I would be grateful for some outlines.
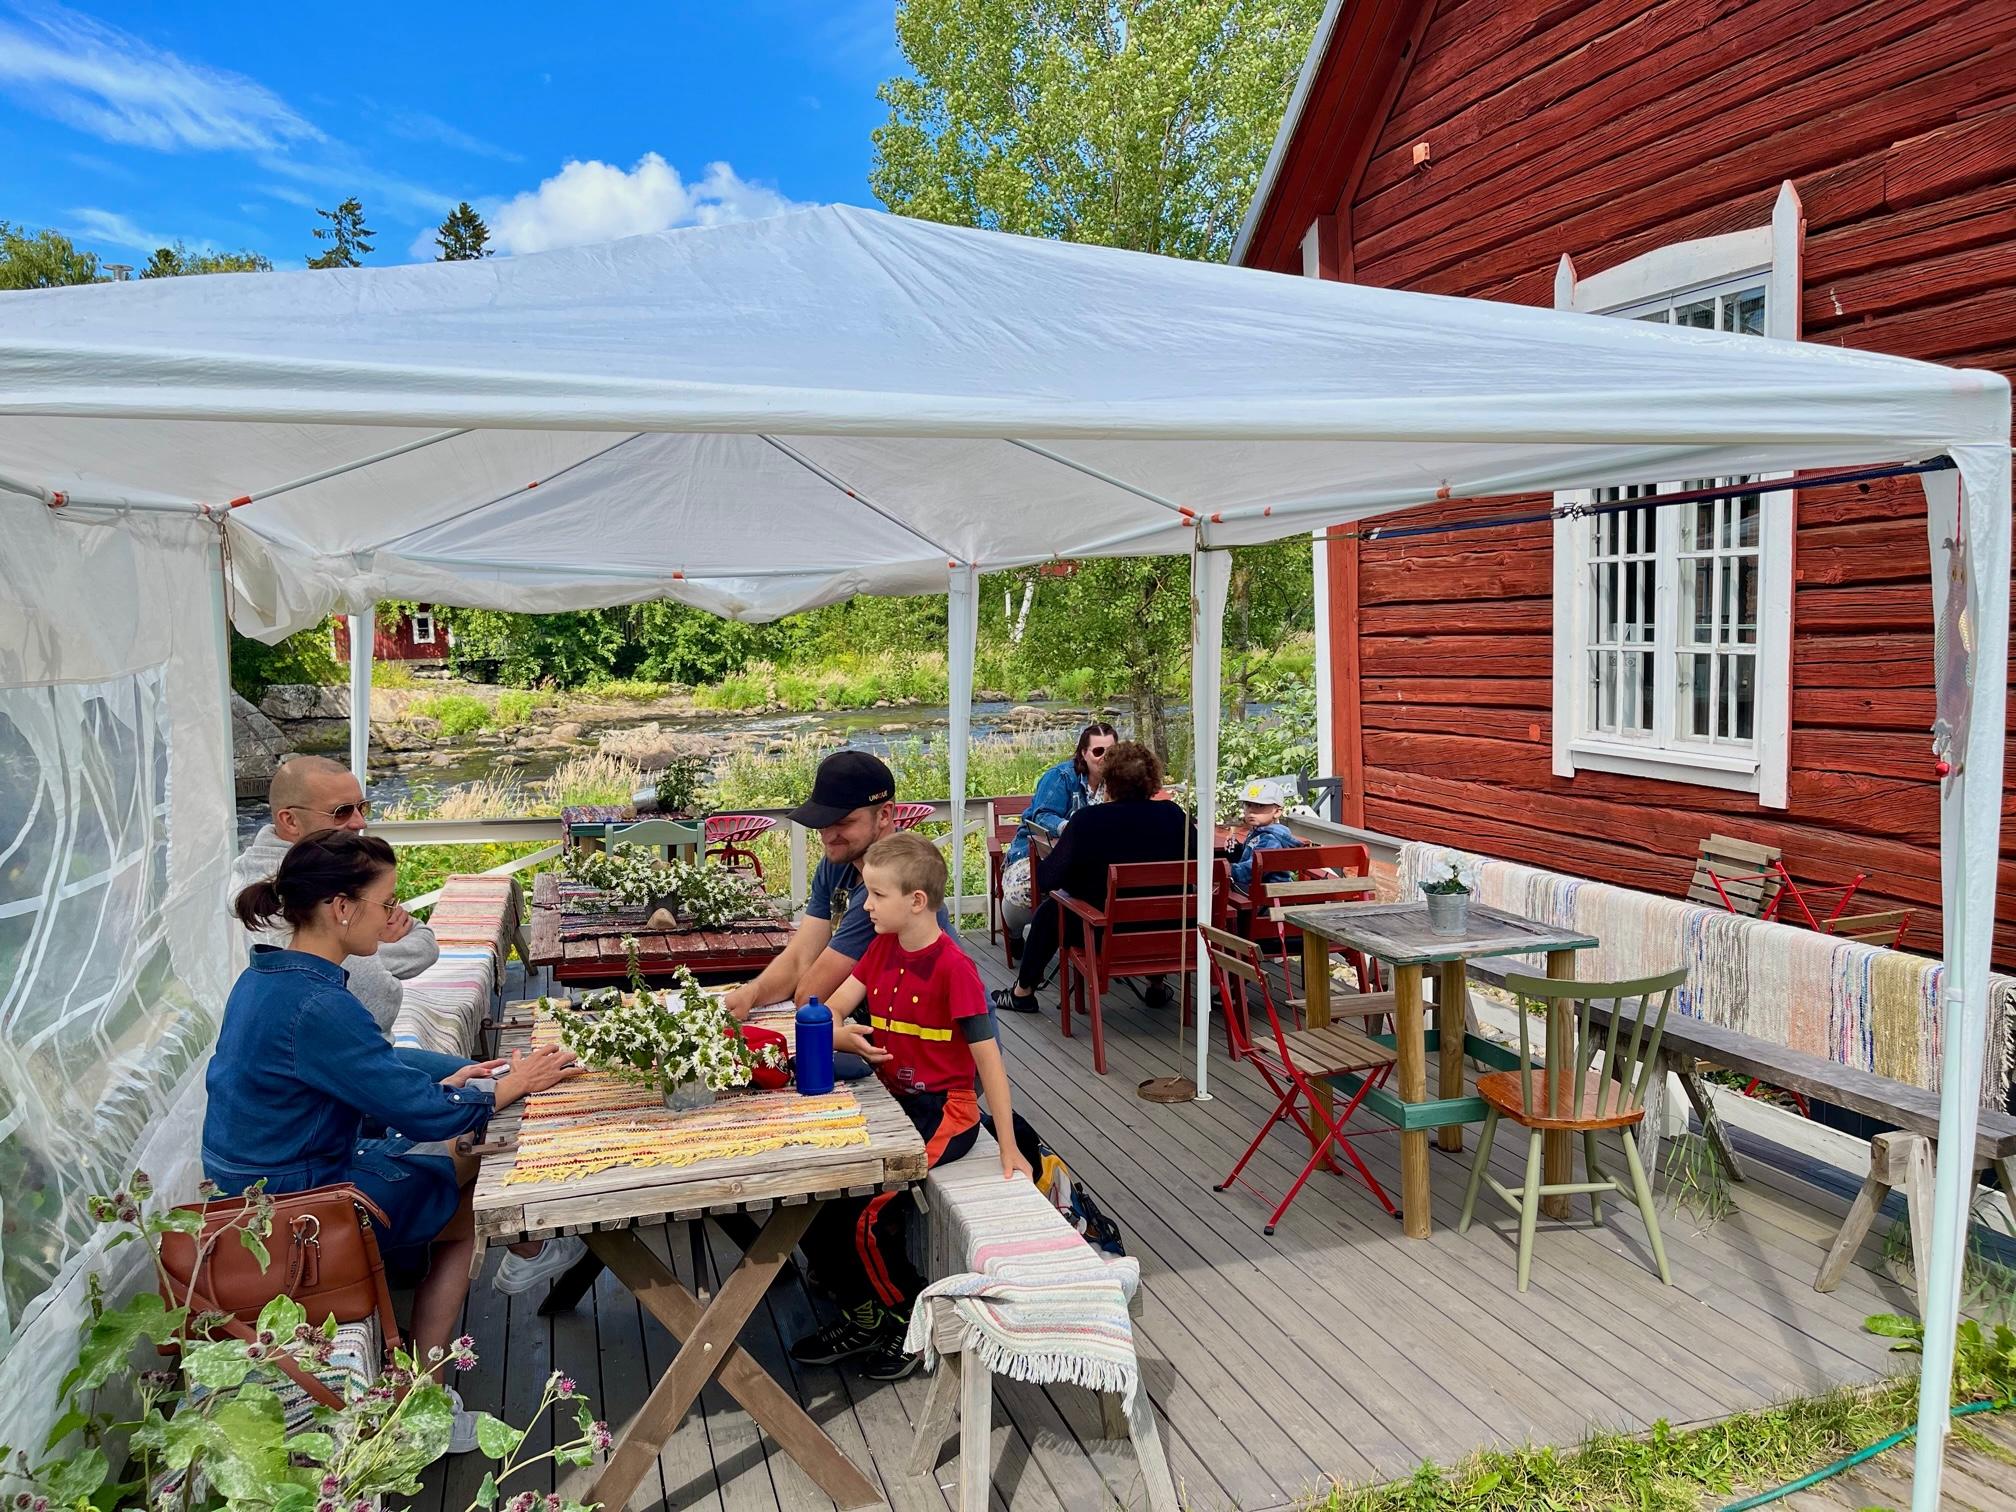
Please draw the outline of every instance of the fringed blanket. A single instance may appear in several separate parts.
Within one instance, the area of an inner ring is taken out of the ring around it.
[[[1578,974],[1593,979],[1629,979],[1686,964],[1690,977],[1678,1007],[1691,1016],[1936,1092],[1939,1086],[1942,964],[1928,958],[1596,882],[1586,881],[1430,844],[1409,842],[1402,846],[1397,873],[1402,899],[1414,899],[1422,878],[1444,875],[1453,863],[1485,903],[1596,937],[1601,944],[1579,956]],[[2016,977],[1990,976],[1990,1035],[1982,1091],[1983,1105],[2000,1112],[2016,1067],[2011,1034],[2016,1021]],[[1544,961],[1528,960],[1529,970],[1544,970]]]
[[[393,1044],[464,1056],[471,1052],[514,943],[523,954],[523,898],[516,878],[509,876],[462,875],[448,878],[428,921],[441,947],[437,962],[403,984],[401,1007],[391,1029]]]
[[[924,1352],[928,1366],[936,1354],[929,1299],[950,1298],[965,1330],[964,1348],[974,1351],[989,1370],[1012,1379],[1038,1383],[1066,1382],[1120,1395],[1131,1410],[1140,1378],[1128,1304],[1139,1286],[1139,1264],[1134,1258],[1105,1259],[1069,1227],[1048,1199],[1028,1180],[1004,1181],[988,1141],[959,1162],[934,1174],[934,1183],[958,1182],[959,1203],[932,1220],[953,1226],[945,1241],[952,1253],[968,1255],[976,1270],[939,1280],[926,1287],[911,1315],[905,1348]]]
[[[532,1099],[519,1129],[517,1154],[506,1184],[554,1181],[620,1168],[676,1167],[797,1147],[840,1148],[869,1144],[866,1118],[852,1092],[843,1090],[824,1096],[802,1096],[793,1091],[731,1094],[709,1107],[679,1111],[665,1109],[660,1093],[593,1073]]]

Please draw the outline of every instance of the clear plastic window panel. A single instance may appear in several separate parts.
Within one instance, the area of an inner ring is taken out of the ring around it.
[[[160,672],[152,669],[105,683],[0,689],[0,1353],[4,1351],[25,1304],[45,1290],[92,1229],[82,1197],[118,1188],[128,1173],[119,1168],[214,1036],[214,1017],[178,979],[161,912],[168,885],[168,726]]]

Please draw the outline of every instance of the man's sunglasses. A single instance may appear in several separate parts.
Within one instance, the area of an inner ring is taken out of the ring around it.
[[[330,818],[339,826],[347,823],[352,816],[369,817],[372,805],[369,800],[353,803],[343,803],[330,810],[323,810],[301,805],[284,806],[296,812],[305,812],[322,815]]]

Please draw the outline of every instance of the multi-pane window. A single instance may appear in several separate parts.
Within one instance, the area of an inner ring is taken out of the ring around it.
[[[415,611],[411,618],[413,644],[419,645],[432,645],[436,637],[434,616],[428,610]]]
[[[1601,742],[1666,751],[1704,750],[1740,755],[1756,746],[1763,498],[1760,491],[1726,499],[1662,507],[1606,508],[1664,494],[1739,486],[1752,478],[1699,478],[1597,490],[1591,500],[1600,511],[1585,523],[1582,733]],[[1761,278],[1670,296],[1611,314],[1666,324],[1763,335],[1767,293]]]

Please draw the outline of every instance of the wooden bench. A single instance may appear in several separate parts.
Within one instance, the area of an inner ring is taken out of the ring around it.
[[[934,1346],[941,1356],[918,1426],[907,1468],[912,1475],[931,1475],[956,1415],[959,1429],[959,1512],[988,1512],[991,1475],[991,1433],[992,1373],[977,1353],[964,1348],[965,1330],[950,1299],[929,1300]],[[986,1184],[989,1196],[997,1195],[1002,1180],[998,1147],[984,1128],[972,1149],[962,1159],[932,1171],[924,1185],[926,1273],[934,1279],[973,1270],[958,1218],[961,1203]],[[1107,1438],[1130,1437],[1143,1475],[1150,1512],[1178,1512],[1179,1504],[1144,1381],[1137,1388],[1132,1411],[1122,1411],[1117,1395],[1101,1393],[1102,1427]],[[1065,1225],[1065,1219],[1039,1189],[1024,1181],[1031,1225]],[[1141,1306],[1138,1290],[1129,1307],[1137,1316]]]
[[[1699,1075],[1703,1062],[1897,1126],[1871,1140],[1871,1169],[1816,1277],[1815,1290],[1833,1291],[1867,1235],[1890,1190],[1905,1190],[1921,1310],[1928,1271],[1925,1261],[1930,1240],[1932,1185],[1939,1121],[1939,1098],[1930,1091],[1697,1019],[1674,1015],[1667,1022],[1660,1056],[1700,1118],[1707,1141],[1732,1180],[1743,1180],[1741,1167]],[[1977,1127],[1974,1170],[1992,1170],[2016,1210],[2016,1117],[1984,1109]],[[1647,1098],[1646,1136],[1648,1166],[1655,1170],[1660,1111],[1653,1100],[1663,1094],[1665,1078],[1655,1077]],[[1609,1014],[1605,1004],[1592,1005],[1592,1027],[1608,1027]]]

